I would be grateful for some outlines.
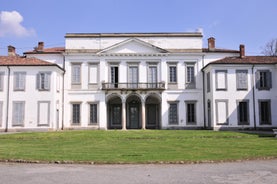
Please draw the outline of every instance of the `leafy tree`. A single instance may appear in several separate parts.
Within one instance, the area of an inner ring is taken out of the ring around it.
[[[263,49],[262,54],[266,55],[267,56],[277,56],[277,38],[270,40],[265,46]]]

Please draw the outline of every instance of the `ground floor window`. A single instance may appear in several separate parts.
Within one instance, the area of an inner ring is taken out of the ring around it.
[[[80,124],[80,112],[81,104],[79,103],[72,103],[72,124]]]
[[[24,124],[25,107],[25,102],[23,101],[15,101],[17,102],[13,102],[13,106],[12,125],[14,126],[23,126]]]
[[[186,120],[187,124],[196,124],[196,101],[186,101]]]
[[[247,101],[242,101],[238,102],[237,112],[238,116],[238,125],[249,125],[249,102]]]
[[[169,102],[169,124],[178,124],[178,102]]]
[[[96,104],[89,104],[90,110],[90,122],[88,123],[93,124],[97,124],[98,122],[98,107],[97,109],[98,105]]]
[[[260,124],[263,125],[271,125],[271,105],[270,100],[259,100],[259,114]]]

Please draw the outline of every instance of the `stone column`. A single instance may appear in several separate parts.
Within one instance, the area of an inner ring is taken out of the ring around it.
[[[126,130],[126,104],[125,100],[123,101],[122,102],[122,130]]]
[[[146,128],[146,124],[145,115],[146,113],[145,108],[146,110],[145,106],[145,102],[143,100],[142,105],[142,114],[141,112],[142,116],[141,119],[142,117],[142,129],[145,130]]]

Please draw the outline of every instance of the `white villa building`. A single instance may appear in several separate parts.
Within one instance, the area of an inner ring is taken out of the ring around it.
[[[65,35],[65,47],[57,48],[44,48],[44,43],[40,41],[33,51],[25,52],[23,57],[17,56],[14,47],[9,46],[9,56],[0,56],[0,131],[48,130],[71,129],[202,129],[271,129],[277,126],[277,92],[277,57],[255,56],[245,56],[245,47],[241,44],[239,50],[216,49],[214,38],[208,38],[208,48],[203,48],[203,35],[197,31],[190,33],[69,33]]]

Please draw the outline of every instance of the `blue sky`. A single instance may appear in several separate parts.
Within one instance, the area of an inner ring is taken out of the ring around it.
[[[31,50],[36,46],[38,41],[44,41],[46,47],[64,46],[64,37],[66,33],[97,33],[101,32],[110,33],[118,32],[122,33],[127,32],[193,32],[200,28],[203,29],[204,39],[204,47],[207,46],[206,39],[211,36],[216,38],[216,47],[230,49],[238,49],[239,44],[245,44],[247,55],[260,55],[263,47],[270,39],[277,38],[277,0],[166,0],[63,0],[49,0],[45,1],[33,0],[0,0],[0,55],[7,55],[7,45],[12,45],[16,47],[19,54],[25,51]]]

